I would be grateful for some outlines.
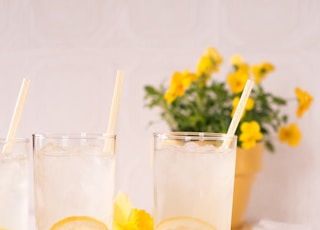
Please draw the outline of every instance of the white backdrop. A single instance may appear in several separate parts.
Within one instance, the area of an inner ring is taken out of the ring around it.
[[[31,79],[30,91],[17,136],[29,136],[36,132],[102,132],[106,129],[114,82],[117,69],[125,70],[125,77],[116,131],[118,138],[118,166],[117,187],[127,192],[135,206],[152,211],[152,180],[150,164],[150,149],[153,131],[168,131],[167,125],[160,122],[153,126],[148,126],[149,121],[158,119],[157,112],[145,109],[143,99],[144,94],[143,87],[147,84],[158,84],[169,79],[173,71],[187,68],[194,70],[200,56],[208,46],[215,46],[225,58],[225,66],[229,66],[227,62],[230,56],[235,53],[240,53],[250,62],[271,61],[276,67],[276,72],[263,82],[271,91],[285,97],[294,97],[293,90],[297,85],[311,93],[315,97],[311,111],[307,112],[302,120],[298,121],[303,133],[303,139],[299,148],[290,148],[277,142],[277,150],[275,154],[266,153],[264,167],[257,179],[253,191],[247,216],[248,220],[255,221],[265,219],[310,225],[315,229],[320,229],[319,217],[320,209],[320,155],[316,148],[317,139],[316,130],[320,130],[319,88],[320,56],[320,0],[244,0],[240,1],[232,0],[164,0],[160,1],[140,0],[0,0],[0,135],[5,136],[7,132],[21,82],[23,77]],[[295,118],[295,104],[288,109],[291,118]]]

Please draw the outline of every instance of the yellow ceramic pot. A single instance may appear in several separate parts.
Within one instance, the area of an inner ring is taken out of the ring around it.
[[[261,170],[262,167],[264,143],[258,143],[255,147],[247,150],[239,148],[237,149],[236,164],[235,176],[234,193],[233,201],[232,220],[232,230],[242,229],[245,224],[244,218],[245,214],[248,204],[250,196],[251,188],[254,181],[257,173]]]

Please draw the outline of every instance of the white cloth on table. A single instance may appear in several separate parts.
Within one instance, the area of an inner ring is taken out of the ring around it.
[[[312,230],[312,228],[310,226],[298,224],[295,224],[279,222],[271,220],[261,220],[255,225],[254,225],[252,230]]]

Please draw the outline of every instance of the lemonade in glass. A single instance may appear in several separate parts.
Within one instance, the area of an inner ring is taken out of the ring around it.
[[[169,133],[158,133],[154,134],[154,158],[153,162],[154,172],[154,224],[156,230],[177,230],[181,229],[188,230],[230,230],[231,226],[231,221],[235,167],[236,147],[236,137],[224,134],[206,133],[188,133],[173,132]]]
[[[112,223],[115,162],[115,136],[110,134],[96,134],[81,133],[77,134],[33,134],[34,156],[35,198],[35,203],[36,225],[38,230],[88,229],[97,230],[102,230],[111,229]]]
[[[29,150],[29,139],[15,139],[11,141],[7,141],[4,139],[0,139],[0,163],[0,229],[17,230],[24,230],[28,229],[29,209],[29,171],[30,167]],[[5,149],[9,151],[1,151]]]

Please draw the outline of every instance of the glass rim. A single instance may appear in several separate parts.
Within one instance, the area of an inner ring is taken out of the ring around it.
[[[116,134],[97,132],[69,132],[71,133],[65,132],[49,132],[47,133],[36,133],[32,134],[32,137],[35,138],[41,138],[60,139],[101,139],[112,138],[116,139]]]
[[[168,139],[187,140],[236,140],[238,136],[234,135],[229,135],[225,133],[204,132],[178,132],[172,131],[174,132],[157,132],[153,133],[154,137],[158,137],[164,139]]]

